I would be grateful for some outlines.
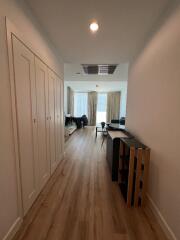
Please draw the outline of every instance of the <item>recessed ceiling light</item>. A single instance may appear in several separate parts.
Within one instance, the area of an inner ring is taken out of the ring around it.
[[[98,23],[94,21],[94,23],[93,21],[90,25],[90,30],[94,33],[98,31],[99,27]]]

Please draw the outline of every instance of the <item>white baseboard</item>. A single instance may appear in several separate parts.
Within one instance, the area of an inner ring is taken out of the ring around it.
[[[4,236],[3,240],[10,240],[14,237],[16,233],[19,229],[22,223],[22,219],[20,217],[16,219],[16,220],[10,228],[6,235]]]
[[[164,218],[156,205],[152,199],[148,194],[147,197],[147,206],[151,211],[159,224],[163,230],[165,234],[169,240],[178,240],[173,232]]]

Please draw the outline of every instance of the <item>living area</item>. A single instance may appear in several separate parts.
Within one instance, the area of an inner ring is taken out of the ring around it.
[[[110,123],[114,121],[117,123],[121,123],[125,124],[126,110],[127,89],[128,69],[128,64],[104,65],[86,65],[86,69],[83,65],[77,64],[65,64],[65,69],[64,76],[65,80],[64,85],[64,100],[65,122],[65,140],[77,129],[81,128],[85,126],[101,126],[101,123]]]

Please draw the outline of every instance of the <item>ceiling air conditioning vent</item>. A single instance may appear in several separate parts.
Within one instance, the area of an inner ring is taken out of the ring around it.
[[[91,64],[82,64],[83,69],[85,74],[90,74],[105,75],[113,74],[117,66],[117,64],[109,65],[111,64],[97,64],[99,65]]]

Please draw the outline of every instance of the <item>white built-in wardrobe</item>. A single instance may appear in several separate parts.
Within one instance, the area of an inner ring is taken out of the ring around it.
[[[11,80],[11,87],[14,98],[12,96],[13,116],[14,116],[13,123],[15,130],[15,138],[17,149],[20,185],[23,215],[25,215],[50,177],[63,157],[63,126],[63,82],[57,74],[43,62],[40,58],[36,56],[30,48],[29,48],[14,35],[13,34],[11,39],[12,47],[13,82]]]

